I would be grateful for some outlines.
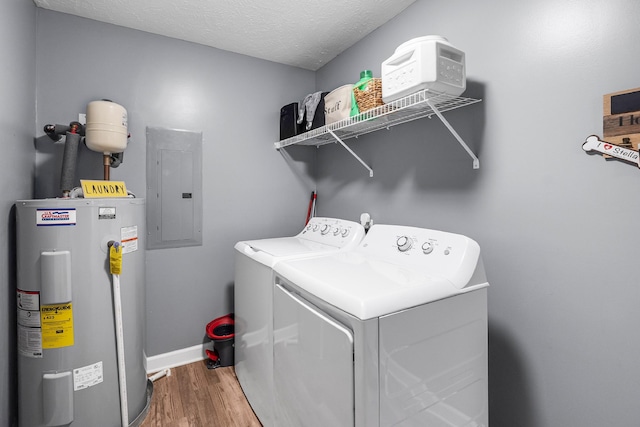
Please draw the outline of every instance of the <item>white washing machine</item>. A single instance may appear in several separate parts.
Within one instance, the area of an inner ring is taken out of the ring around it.
[[[275,265],[274,304],[274,381],[276,392],[276,426],[438,427],[488,427],[487,350],[487,282],[478,244],[465,236],[439,231],[404,226],[374,225],[356,249],[326,256],[284,261]]]
[[[358,223],[340,219],[317,217],[311,219],[305,228],[297,236],[238,242],[235,246],[235,281],[234,292],[235,348],[234,361],[236,374],[244,393],[257,416],[265,427],[272,426],[274,417],[273,354],[273,267],[281,261],[337,252],[355,248],[364,237],[364,228]]]

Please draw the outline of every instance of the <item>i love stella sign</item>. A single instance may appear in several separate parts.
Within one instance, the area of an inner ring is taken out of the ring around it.
[[[626,148],[600,140],[597,136],[593,135],[588,137],[582,147],[584,151],[589,152],[594,151],[613,157],[636,164],[640,167],[639,159],[640,157],[638,151]]]

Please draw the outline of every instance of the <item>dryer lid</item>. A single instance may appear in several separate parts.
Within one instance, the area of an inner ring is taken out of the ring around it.
[[[274,268],[277,274],[295,285],[334,306],[362,320],[378,317],[415,306],[452,296],[462,292],[449,281],[441,277],[430,277],[413,270],[381,260],[374,260],[353,252],[344,252],[324,257],[290,260],[277,264]]]
[[[286,261],[275,266],[274,271],[292,283],[336,307],[363,320],[380,316],[488,286],[477,243],[465,236],[433,230],[402,226],[374,225],[358,247],[352,251],[330,254],[320,258]]]

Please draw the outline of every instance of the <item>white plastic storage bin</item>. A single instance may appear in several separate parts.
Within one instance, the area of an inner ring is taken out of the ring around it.
[[[387,103],[411,94],[420,90],[427,89],[456,96],[464,92],[466,88],[465,53],[450,44],[445,37],[431,35],[412,39],[402,44],[397,48],[392,56],[383,62],[381,67],[382,81],[382,100]]]

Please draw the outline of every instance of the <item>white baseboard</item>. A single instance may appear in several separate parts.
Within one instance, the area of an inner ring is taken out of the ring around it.
[[[152,356],[146,358],[146,369],[148,374],[154,373],[166,369],[184,365],[206,359],[205,344],[202,344],[158,355]]]

